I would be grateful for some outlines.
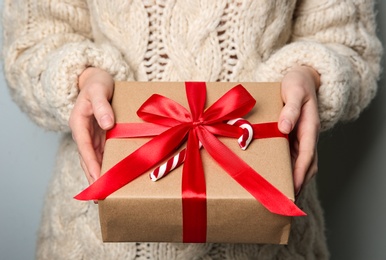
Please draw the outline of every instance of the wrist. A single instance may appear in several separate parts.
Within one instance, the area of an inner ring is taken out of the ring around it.
[[[113,83],[113,79],[111,75],[106,71],[102,69],[94,67],[87,67],[78,77],[78,86],[79,90],[82,90],[85,86],[91,82],[93,82],[96,80],[100,82],[105,83],[105,85],[109,85]]]
[[[321,84],[320,75],[314,68],[306,65],[303,65],[299,67],[307,72],[308,74],[312,79],[314,83],[316,91],[318,91],[319,88]]]

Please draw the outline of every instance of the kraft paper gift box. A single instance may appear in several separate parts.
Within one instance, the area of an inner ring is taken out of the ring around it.
[[[224,170],[203,147],[200,151],[205,178],[206,196],[206,212],[204,241],[185,241],[183,232],[196,232],[194,227],[188,231],[184,230],[181,182],[183,165],[177,168],[161,179],[155,182],[151,181],[149,177],[150,170],[114,192],[99,202],[99,214],[103,241],[108,242],[205,242],[228,243],[263,243],[286,244],[288,240],[292,217],[273,213],[268,210],[254,197],[228,174]],[[254,139],[246,150],[241,150],[235,138],[215,136],[234,153],[283,194],[292,201],[294,200],[294,191],[288,139],[282,136],[276,137]],[[136,112],[152,94],[159,94],[177,102],[189,111],[184,82],[116,82],[112,103],[117,125],[124,123],[144,123]],[[280,93],[280,83],[206,83],[206,97],[205,108],[207,108],[234,86],[241,84],[257,102],[252,110],[243,118],[254,124],[273,122],[276,127],[279,114],[283,106]],[[102,167],[103,174],[154,137],[150,136],[131,138],[111,138],[106,141]],[[137,163],[132,163],[121,172],[122,175],[138,167]],[[144,157],[151,158],[156,151],[152,151]],[[196,212],[188,216],[194,222]],[[183,145],[178,149],[184,149]],[[165,159],[171,158],[172,154]],[[269,194],[262,194],[269,197]]]

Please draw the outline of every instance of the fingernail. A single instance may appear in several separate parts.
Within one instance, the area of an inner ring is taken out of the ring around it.
[[[100,122],[102,128],[104,129],[108,128],[112,126],[113,122],[112,118],[108,115],[105,115],[101,117]]]
[[[288,133],[286,134],[290,133],[291,129],[292,129],[292,125],[287,119],[283,119],[281,122],[280,126],[281,130],[284,133]]]

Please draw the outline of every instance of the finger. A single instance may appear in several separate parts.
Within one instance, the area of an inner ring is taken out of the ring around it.
[[[106,99],[103,99],[95,98],[92,102],[93,109],[95,114],[95,117],[99,125],[102,129],[107,130],[113,127],[114,123],[114,117],[112,109],[109,103]]]
[[[317,150],[315,150],[315,156],[309,169],[307,173],[304,181],[303,186],[308,184],[311,180],[317,174],[318,170],[318,159]]]
[[[92,182],[99,178],[100,174],[100,163],[96,154],[90,134],[87,130],[79,129],[78,132],[77,139],[79,140],[77,143],[79,152],[83,160],[89,176],[92,178]]]
[[[318,171],[318,160],[317,151],[316,149],[316,154],[312,163],[306,174],[305,178],[302,185],[300,187],[296,192],[295,195],[295,200],[297,200],[297,199],[303,190],[303,189],[316,175]]]
[[[278,126],[280,131],[285,134],[289,134],[294,128],[300,116],[301,111],[304,100],[305,94],[304,90],[302,88],[295,85],[288,85],[292,83],[288,83],[282,82],[282,97],[284,102],[284,106],[280,113]]]
[[[78,147],[78,150],[83,162],[82,168],[83,168],[87,176],[91,176],[93,182],[99,177],[100,173],[100,164],[97,157],[94,149],[92,137],[91,136],[93,131],[93,123],[87,112],[87,102],[81,101],[77,101],[71,115],[70,122],[70,126],[72,130],[73,139],[74,139]]]
[[[102,129],[107,130],[113,127],[114,123],[114,116],[113,111],[109,102],[112,92],[111,94],[110,88],[100,85],[98,85],[93,88],[94,95],[90,95],[90,100],[92,107],[93,112],[96,119],[99,125]]]
[[[278,126],[280,131],[284,134],[288,134],[293,130],[294,126],[295,126],[300,114],[300,105],[294,102],[291,102],[286,104],[285,105],[282,110],[279,119],[279,124]]]
[[[294,171],[294,178],[295,192],[299,192],[302,186],[306,179],[307,174],[312,171],[318,166],[313,164],[317,155],[316,149],[320,127],[319,117],[318,117],[316,105],[310,101],[304,105],[304,112],[299,120],[297,136],[299,144],[298,152],[298,156],[295,162]]]
[[[89,184],[91,185],[95,180],[90,174],[82,157],[79,152],[79,158],[80,164],[84,172]]]
[[[283,101],[285,105],[282,110],[279,119],[279,129],[282,133],[287,134],[291,132],[294,128],[301,113],[302,106],[311,99],[316,98],[315,92],[316,94],[315,81],[313,75],[314,70],[305,66],[300,66],[294,68],[287,73],[283,78],[281,85],[281,92]]]
[[[317,164],[313,161],[316,157],[315,151],[305,150],[307,151],[303,150],[299,151],[299,155],[295,163],[294,172],[294,183],[295,193],[298,194],[303,186],[316,174],[317,166]]]

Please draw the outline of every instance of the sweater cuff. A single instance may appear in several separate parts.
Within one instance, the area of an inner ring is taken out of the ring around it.
[[[284,75],[293,67],[299,65],[305,65],[314,68],[320,75],[321,84],[318,93],[318,107],[321,124],[321,130],[326,130],[332,128],[340,119],[344,118],[345,108],[347,107],[350,95],[350,81],[352,81],[352,70],[350,62],[346,59],[338,55],[332,50],[321,44],[313,42],[295,42],[285,46],[272,55],[268,60],[260,65],[257,70],[257,77],[259,81],[281,81]]]
[[[72,109],[79,93],[78,84],[78,76],[88,67],[96,67],[104,70],[108,72],[113,76],[114,80],[133,80],[133,74],[124,60],[120,52],[111,46],[106,44],[98,45],[87,41],[87,42],[67,44],[51,55],[50,60],[45,71],[42,75],[41,81],[46,95],[47,104],[49,104],[49,108],[53,113],[56,122],[58,122],[58,131],[69,131],[68,122],[70,115]]]

